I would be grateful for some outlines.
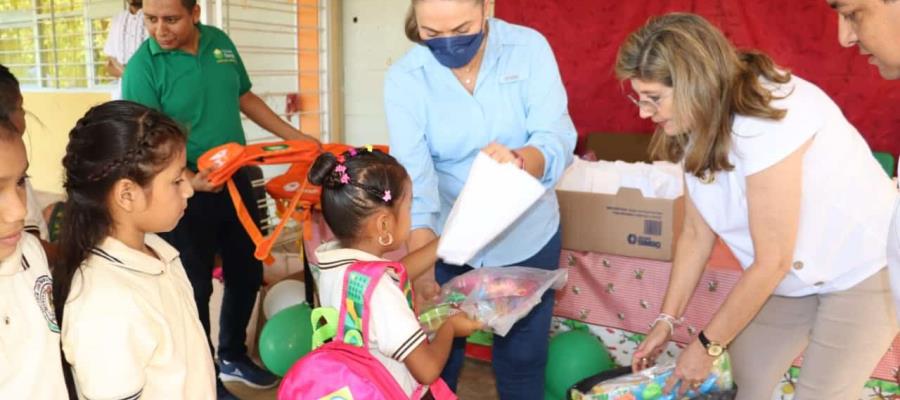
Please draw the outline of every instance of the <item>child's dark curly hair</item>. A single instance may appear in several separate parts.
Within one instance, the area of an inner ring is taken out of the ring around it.
[[[322,186],[321,199],[322,211],[326,222],[336,237],[343,245],[348,246],[357,241],[363,220],[382,207],[394,207],[405,194],[406,186],[409,176],[405,169],[391,156],[377,149],[370,151],[365,148],[355,148],[337,156],[331,153],[324,153],[316,159],[308,174],[309,183]]]

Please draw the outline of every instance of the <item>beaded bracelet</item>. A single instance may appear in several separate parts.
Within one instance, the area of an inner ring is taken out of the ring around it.
[[[652,329],[657,323],[661,321],[666,323],[669,327],[672,334],[676,333],[675,332],[675,328],[683,323],[683,318],[678,318],[677,320],[674,316],[664,313],[660,313],[656,318],[649,326]]]

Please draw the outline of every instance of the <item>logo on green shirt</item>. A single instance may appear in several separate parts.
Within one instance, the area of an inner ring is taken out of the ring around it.
[[[218,48],[216,48],[213,52],[214,57],[217,63],[236,63],[236,58],[233,51],[228,49],[223,50]]]

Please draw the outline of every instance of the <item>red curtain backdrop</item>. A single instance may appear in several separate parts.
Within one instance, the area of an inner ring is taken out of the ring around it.
[[[626,35],[643,24],[649,16],[675,11],[688,11],[702,15],[724,31],[730,40],[740,48],[754,48],[767,52],[780,65],[823,88],[837,103],[874,149],[900,155],[900,81],[885,81],[880,78],[875,67],[867,63],[867,58],[859,55],[857,48],[843,49],[837,41],[837,17],[824,0],[638,0],[634,1],[610,0],[496,0],[496,15],[507,21],[532,27],[546,36],[554,50],[569,97],[569,108],[581,138],[592,132],[652,132],[653,126],[637,117],[637,108],[625,98],[613,72],[617,48]]]

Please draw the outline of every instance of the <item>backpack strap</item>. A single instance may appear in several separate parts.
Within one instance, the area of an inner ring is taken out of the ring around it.
[[[311,324],[313,328],[312,337],[312,350],[317,349],[336,336],[338,321],[338,310],[331,307],[319,307],[312,310],[311,315]]]
[[[354,346],[363,347],[368,347],[368,333],[370,312],[369,307],[371,297],[378,282],[388,270],[392,270],[399,277],[399,285],[412,307],[413,292],[404,267],[400,263],[387,261],[366,262],[356,261],[348,268],[344,275],[344,287],[338,323],[337,335],[335,339]]]

